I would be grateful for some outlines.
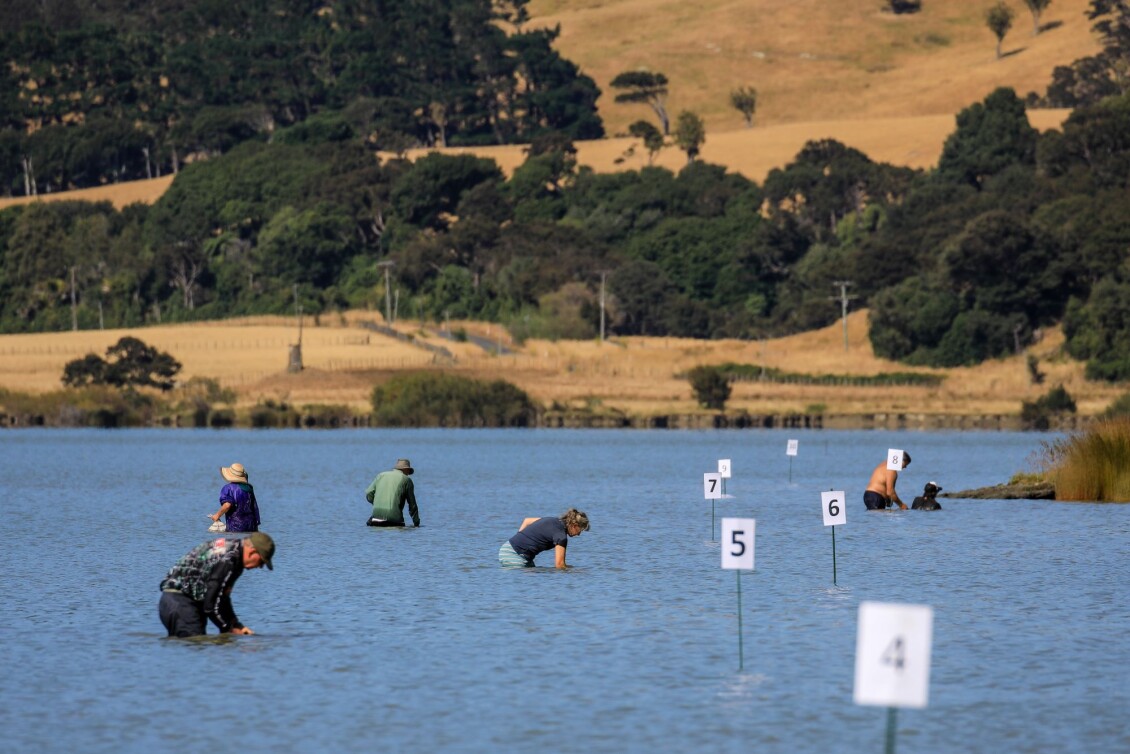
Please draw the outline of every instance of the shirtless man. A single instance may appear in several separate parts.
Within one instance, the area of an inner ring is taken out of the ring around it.
[[[864,494],[864,502],[867,510],[882,510],[887,508],[891,502],[897,503],[900,509],[904,510],[908,508],[899,497],[896,490],[898,471],[888,469],[886,461],[876,465]],[[906,468],[911,461],[910,455],[904,451],[902,468]]]

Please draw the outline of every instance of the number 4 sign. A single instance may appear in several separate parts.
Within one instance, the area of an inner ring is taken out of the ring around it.
[[[844,504],[845,495],[844,491],[828,491],[821,493],[821,498],[823,514],[823,522],[825,526],[846,525],[846,508]]]
[[[721,526],[722,535],[721,548],[721,568],[731,570],[754,570],[755,526],[755,519],[749,518],[723,518]]]
[[[855,668],[854,701],[859,705],[923,708],[927,706],[932,636],[933,609],[929,606],[867,602],[862,602],[859,608]]]

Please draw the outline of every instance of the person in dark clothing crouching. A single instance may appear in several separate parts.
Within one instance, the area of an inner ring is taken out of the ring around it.
[[[221,633],[248,635],[255,633],[240,622],[234,611],[231,600],[232,588],[244,570],[258,568],[264,565],[271,570],[275,545],[271,537],[263,532],[254,532],[244,539],[222,538],[202,543],[180,558],[160,583],[159,616],[170,637],[186,638],[206,634],[206,618],[212,621]]]
[[[925,485],[923,495],[915,497],[911,506],[913,510],[941,510],[941,507],[936,498],[937,493],[943,489],[932,481]]]
[[[533,517],[524,519],[518,532],[501,546],[499,552],[500,564],[505,567],[533,567],[536,554],[553,549],[555,553],[555,568],[566,569],[566,549],[568,545],[568,539],[590,529],[589,519],[585,513],[571,508],[559,517]]]

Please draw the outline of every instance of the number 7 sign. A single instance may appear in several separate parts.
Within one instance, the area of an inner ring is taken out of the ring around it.
[[[721,544],[721,568],[731,570],[754,570],[755,528],[755,519],[749,518],[723,518],[721,524],[722,537]]]
[[[718,473],[704,473],[704,499],[722,499],[721,484],[722,476]]]

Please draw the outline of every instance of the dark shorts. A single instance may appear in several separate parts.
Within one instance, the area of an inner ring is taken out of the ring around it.
[[[876,492],[870,491],[865,491],[863,498],[865,505],[868,510],[883,510],[887,508],[889,504],[889,500],[884,496]]]
[[[366,522],[367,526],[378,527],[405,527],[405,522],[398,522],[371,517]]]
[[[159,604],[159,617],[168,632],[168,636],[182,638],[202,635],[206,634],[206,617],[202,605],[181,592],[162,592]]]

